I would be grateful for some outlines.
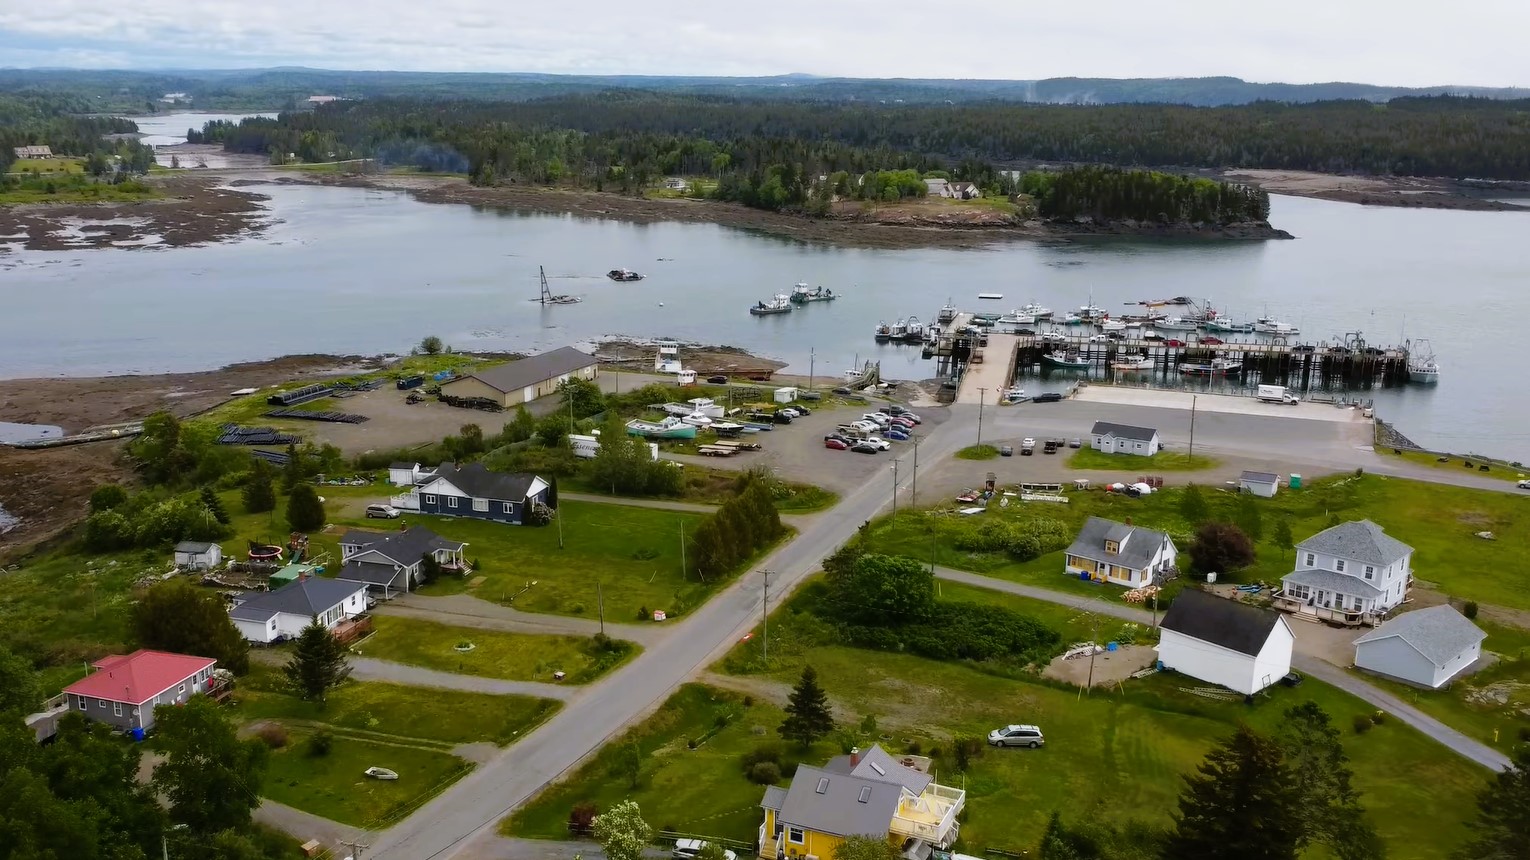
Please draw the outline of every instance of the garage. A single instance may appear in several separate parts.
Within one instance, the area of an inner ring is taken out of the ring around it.
[[[443,384],[441,392],[444,397],[465,400],[485,400],[494,402],[505,408],[527,403],[556,392],[563,382],[570,379],[595,380],[598,376],[598,362],[594,357],[572,347],[564,347],[552,351],[484,370]]]

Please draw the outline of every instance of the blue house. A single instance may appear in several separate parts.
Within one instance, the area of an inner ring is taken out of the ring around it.
[[[529,523],[528,511],[539,507],[551,509],[556,507],[556,498],[549,483],[534,474],[492,472],[478,462],[463,466],[447,463],[438,468],[434,478],[415,490],[420,513],[464,517],[518,525]]]

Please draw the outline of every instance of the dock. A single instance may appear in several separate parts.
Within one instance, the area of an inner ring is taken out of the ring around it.
[[[985,345],[973,348],[965,371],[962,375],[955,402],[963,404],[998,404],[1014,377],[1015,363],[1020,352],[1019,347],[1020,336],[1009,334],[988,334]]]

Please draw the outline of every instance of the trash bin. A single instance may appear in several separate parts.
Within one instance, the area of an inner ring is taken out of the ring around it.
[[[1291,473],[1289,477],[1289,487],[1293,489],[1298,489],[1302,487],[1302,475],[1295,473]]]
[[[142,742],[145,738],[145,733],[143,728],[139,727],[136,727],[131,730],[131,737],[136,742]]]
[[[1119,646],[1117,642],[1112,641],[1107,643],[1106,648],[1106,652],[1113,652],[1118,650]]]

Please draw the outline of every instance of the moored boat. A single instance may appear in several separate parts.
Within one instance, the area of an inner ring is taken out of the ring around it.
[[[1000,293],[979,293],[977,298],[983,300],[1003,300],[1004,294]]]
[[[1127,327],[1127,323],[1121,320],[1107,318],[1100,321],[1099,325],[1102,331],[1107,333],[1112,332],[1123,332]]]
[[[832,301],[838,297],[831,289],[826,289],[822,286],[810,289],[806,283],[799,283],[794,286],[790,301],[796,304],[804,304],[813,302]]]
[[[887,323],[884,321],[878,323],[875,329],[874,335],[876,342],[885,342],[891,340],[892,336],[891,332],[893,328]]]
[[[1042,355],[1042,363],[1055,367],[1070,369],[1088,369],[1092,363],[1091,359],[1074,350],[1057,350]]]
[[[1259,333],[1284,336],[1295,336],[1300,334],[1298,328],[1287,323],[1268,317],[1261,317],[1254,323],[1254,331]]]
[[[1253,333],[1255,324],[1249,322],[1235,323],[1225,319],[1209,319],[1202,325],[1207,332],[1216,333]]]
[[[750,314],[759,316],[789,313],[794,309],[787,295],[778,293],[770,302],[761,301],[749,309]]]
[[[949,323],[953,321],[957,313],[957,308],[948,301],[940,310],[938,314],[937,321],[942,324]]]
[[[925,326],[921,323],[917,317],[911,316],[908,319],[903,337],[903,341],[911,343],[918,343],[923,341],[925,333]]]
[[[1146,370],[1150,370],[1153,366],[1153,358],[1144,355],[1134,359],[1128,359],[1116,361],[1111,363],[1112,369],[1119,372],[1133,372]]]
[[[1409,359],[1408,363],[1409,377],[1412,382],[1422,384],[1436,384],[1439,380],[1440,367],[1428,339],[1422,339],[1416,342],[1410,341],[1407,345],[1409,352]]]
[[[1044,307],[1034,302],[1029,302],[1018,309],[1019,314],[1032,316],[1036,320],[1047,320],[1052,318],[1053,314],[1052,309]]]
[[[1025,313],[1020,309],[1015,309],[1001,316],[997,319],[997,323],[1009,325],[1031,325],[1035,323],[1037,318],[1034,314]]]
[[[1218,356],[1206,361],[1191,361],[1180,364],[1179,369],[1182,374],[1200,376],[1233,375],[1241,372],[1243,368],[1239,360]]]
[[[1154,323],[1155,327],[1163,330],[1182,331],[1193,331],[1200,327],[1199,321],[1177,316],[1170,316],[1159,320]]]
[[[607,276],[614,281],[623,282],[633,282],[642,280],[645,276],[634,271],[623,269],[613,269],[608,272]]]

